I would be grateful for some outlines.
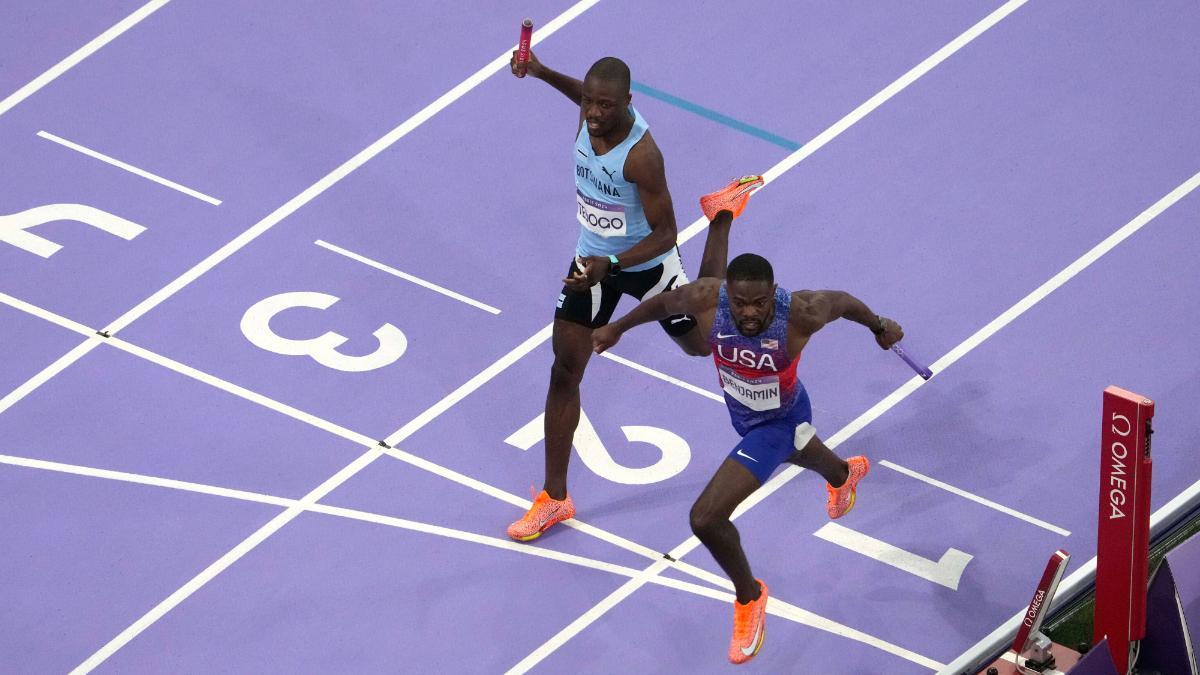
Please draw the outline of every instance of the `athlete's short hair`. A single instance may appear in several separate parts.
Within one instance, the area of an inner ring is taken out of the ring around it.
[[[619,58],[608,56],[600,59],[591,66],[584,76],[616,83],[627,93],[630,89],[631,77],[629,66]]]
[[[751,253],[745,253],[736,257],[728,263],[726,275],[728,281],[742,280],[747,281],[764,281],[770,284],[774,283],[772,266],[766,259],[761,256]]]

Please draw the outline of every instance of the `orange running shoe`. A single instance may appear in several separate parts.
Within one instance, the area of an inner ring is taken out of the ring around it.
[[[868,474],[871,465],[865,456],[856,456],[846,459],[849,466],[849,474],[847,479],[841,487],[835,488],[827,483],[828,500],[827,505],[827,513],[831,519],[836,519],[848,513],[854,507],[856,496],[856,487],[859,481]]]
[[[734,627],[728,655],[731,662],[735,664],[745,663],[755,656],[761,647],[765,636],[765,611],[768,599],[768,586],[760,580],[756,580],[762,589],[760,597],[745,605],[734,601]]]
[[[764,185],[763,177],[756,175],[748,175],[733,181],[720,190],[705,195],[700,198],[700,205],[705,215],[711,222],[721,210],[730,210],[734,218],[738,217],[744,209],[751,194]]]
[[[564,500],[552,500],[544,489],[535,498],[532,506],[521,519],[511,524],[507,529],[507,534],[515,540],[525,542],[534,540],[552,526],[575,515],[575,508],[569,494]]]

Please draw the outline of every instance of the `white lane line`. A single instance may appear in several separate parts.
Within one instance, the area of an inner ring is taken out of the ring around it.
[[[999,651],[1007,644],[1011,643],[1027,612],[1023,608],[989,634],[963,653],[941,671],[940,675],[957,675],[975,664]],[[1151,540],[1165,527],[1176,521],[1182,515],[1189,512],[1200,503],[1200,481],[1197,481],[1152,514],[1150,521]],[[1094,555],[1092,558],[1063,580],[1051,602],[1049,612],[1053,612],[1082,592],[1094,582],[1097,559]]]
[[[944,667],[941,663],[919,654],[848,626],[826,618],[787,602],[773,595],[768,602],[767,613],[787,620],[864,644],[933,670]],[[735,601],[735,595],[731,592],[725,592],[669,577],[653,576],[647,582],[684,591],[718,600],[728,607]],[[732,584],[722,577],[718,577],[728,589],[732,592]]]
[[[56,360],[0,399],[0,415],[5,412],[54,376],[88,353],[104,340],[102,338],[94,334]]]
[[[156,487],[284,507],[294,505],[297,500],[240,490],[127,472],[96,468],[40,459],[0,454],[0,464],[26,468],[134,484]]]
[[[305,506],[298,500],[242,490],[140,474],[96,468],[31,458],[0,454],[0,464],[187,492],[287,508],[297,506],[308,512],[320,514],[432,535],[569,564],[631,578],[641,574],[642,570],[574,554],[518,543],[506,538],[492,537],[458,529],[355,509],[325,505],[317,503]],[[901,649],[773,597],[768,612],[789,620],[878,646],[886,651]],[[734,599],[733,593],[667,577],[654,577],[650,582],[669,588],[716,600],[729,605]],[[732,590],[732,585],[726,580],[702,570],[704,576],[711,576]]]
[[[764,189],[778,177],[846,131],[852,126],[1012,13],[1029,0],[1010,0],[908,71],[783,160],[763,173]],[[707,226],[707,220],[700,218],[683,232],[690,237]]]
[[[221,200],[215,198],[112,157],[63,138],[43,130],[36,133],[39,137],[126,171],[151,181],[213,205],[221,205]]]
[[[450,393],[385,439],[388,444],[394,446],[405,440],[470,394],[497,376],[551,337],[553,324],[549,324]]]
[[[373,446],[377,444],[377,440],[324,419],[246,388],[187,365],[114,336],[102,341],[111,347],[158,365],[246,400],[354,443],[366,446]]]
[[[18,90],[0,102],[0,116],[21,102],[54,80],[165,5],[170,0],[152,0],[83,46]]]
[[[667,561],[658,561],[643,570],[549,639],[508,670],[505,675],[520,675],[529,671],[580,632],[647,583],[657,583],[664,586],[690,591],[730,604],[736,598],[731,594],[659,576],[668,565]],[[933,670],[943,668],[942,664],[934,660],[780,600],[774,597],[768,602],[767,612],[794,622],[828,632],[881,650]]]
[[[614,607],[659,574],[668,564],[664,561],[654,563],[611,593],[602,600],[566,626],[507,671],[505,675],[520,675],[527,672],[588,626],[597,620]]]
[[[636,575],[640,570],[577,555],[522,544],[507,538],[492,537],[432,524],[355,509],[318,504],[303,506],[306,511],[438,536],[568,563],[630,577]],[[141,474],[90,467],[39,459],[0,454],[0,464],[53,472],[187,492],[287,508],[302,506],[299,500],[266,494]]]
[[[0,399],[0,415],[6,411],[54,376],[88,353],[104,340],[92,329],[4,293],[0,291],[0,302],[74,332],[86,337],[85,341],[78,345],[12,391]]]
[[[177,373],[357,444],[371,446],[377,443],[374,439],[225,380],[119,338],[113,337],[102,341],[109,346]],[[481,481],[395,447],[384,450],[385,455],[525,510],[532,506],[530,501]],[[566,526],[650,560],[662,558],[660,552],[589,524],[576,518],[562,523]],[[95,336],[94,329],[1,292],[0,302],[85,336]],[[720,578],[694,567],[693,575],[720,583]],[[501,365],[511,359],[511,355],[504,358],[486,372],[499,372]]]
[[[254,403],[352,442],[366,446],[375,446],[375,439],[189,366],[116,337],[105,340],[110,346]],[[389,441],[390,448],[382,449],[384,454],[410,465],[525,510],[532,506],[530,501],[472,477],[403,450],[397,446],[399,442]],[[589,524],[576,518],[562,524],[651,560],[661,558],[660,552]],[[493,365],[493,372],[497,372],[504,359]]]
[[[911,650],[903,648],[869,634],[825,618],[773,597],[768,602],[767,613],[776,615],[861,643],[935,671],[944,667],[940,662]],[[730,604],[734,600],[734,596],[730,595]]]
[[[1006,506],[971,493],[887,460],[881,460],[878,464],[928,484],[1018,519],[1029,523],[1063,536],[1070,536],[1071,532],[1065,529],[1028,515]]]
[[[387,265],[322,240],[315,240],[315,245],[366,265],[446,296],[495,315],[502,313],[499,309],[456,292],[434,283],[396,269]]]
[[[71,671],[73,675],[90,672],[150,626],[266,539],[293,520],[330,491],[379,457],[381,448],[372,448],[302,498],[299,503],[289,507],[211,564],[113,638]]]
[[[420,110],[391,131],[349,159],[312,185],[204,259],[105,327],[106,332],[115,333],[124,328],[266,232],[280,222],[338,183],[360,167],[387,149],[509,64],[515,44],[447,92]],[[534,33],[533,44],[538,44],[600,0],[581,0]]]
[[[1159,215],[1200,186],[1200,172],[1198,172],[1078,258],[1062,270],[934,363],[930,367],[939,373],[962,357],[1096,261]]]
[[[787,602],[773,595],[768,602],[767,613],[803,625],[830,633],[881,650],[935,671],[944,666],[939,662],[851,627],[826,618]],[[668,577],[656,576],[647,579],[651,583],[684,591],[718,600],[728,606],[734,602],[736,596],[731,592],[725,592]],[[732,591],[732,584],[724,577],[716,577],[723,582],[719,585]],[[675,568],[683,569],[677,561]],[[717,576],[705,571],[706,576]]]
[[[947,368],[1054,291],[1200,185],[1200,173],[1197,173],[1080,257],[949,352],[931,366],[940,376]],[[919,376],[914,376],[878,403],[837,432],[825,442],[832,450],[889,410],[925,383]],[[607,599],[601,603],[604,607],[599,611],[590,611],[565,628],[543,647],[551,646],[555,649],[577,634],[643,583],[640,576],[628,582],[633,588],[609,604]],[[789,465],[746,499],[732,515],[735,519],[765,499],[801,472],[798,466]],[[700,544],[693,535],[670,552],[672,558],[681,559]],[[540,655],[539,661],[550,653],[552,649]]]
[[[87,336],[95,335],[95,330],[82,324],[52,312],[0,291],[0,303],[8,305],[18,310],[82,335]]]
[[[723,404],[725,403],[724,397],[720,395],[679,379],[617,355],[605,350],[601,355],[603,357],[663,381]]]
[[[768,602],[767,613],[773,615],[867,645],[933,670],[945,667],[941,663],[843,624],[836,622],[784,601],[773,595]],[[705,595],[731,605],[735,599],[734,593],[714,590],[687,582],[677,581],[670,577],[657,576],[649,579],[649,583],[675,588],[685,585],[690,588],[680,588],[698,595]],[[722,586],[732,590],[732,584],[725,578],[719,577],[723,582]]]

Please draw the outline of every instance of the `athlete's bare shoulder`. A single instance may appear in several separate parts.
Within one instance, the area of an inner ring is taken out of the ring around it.
[[[791,297],[789,315],[789,325],[804,335],[810,335],[816,332],[825,325],[829,310],[830,299],[827,293],[821,291],[802,290],[792,292]]]
[[[686,313],[697,313],[710,310],[717,305],[721,283],[720,279],[709,277],[703,277],[684,285],[675,290],[683,296],[687,308]]]
[[[624,175],[627,181],[634,183],[657,183],[661,181],[665,186],[665,162],[662,154],[648,129],[643,135],[633,146],[628,153],[624,169]]]
[[[712,296],[714,303],[719,295],[719,290],[724,280],[714,277],[701,277],[681,288],[693,288],[698,295]]]

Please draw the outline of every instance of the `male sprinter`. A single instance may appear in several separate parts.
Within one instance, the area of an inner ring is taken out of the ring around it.
[[[832,519],[843,516],[854,506],[857,483],[869,472],[869,461],[860,455],[843,461],[821,442],[812,426],[809,396],[795,375],[800,356],[809,339],[826,324],[843,317],[869,327],[879,347],[887,349],[904,337],[897,322],[875,315],[862,301],[840,290],[786,292],[775,283],[769,261],[755,254],[742,254],[728,263],[727,278],[705,278],[642,302],[626,316],[592,333],[594,349],[598,354],[616,344],[624,332],[639,324],[684,312],[696,318],[700,329],[708,336],[733,427],[743,439],[726,458],[690,510],[691,529],[734,583],[736,594],[733,634],[728,654],[733,663],[744,663],[756,654],[763,640],[768,587],[753,575],[730,516],[737,506],[768,479],[774,470],[785,461],[816,471],[827,481],[827,513]]]
[[[574,433],[580,417],[580,383],[592,352],[591,330],[608,323],[622,294],[647,299],[688,282],[676,245],[677,229],[662,156],[643,117],[630,105],[630,70],[624,62],[609,56],[595,62],[581,81],[547,68],[531,52],[524,72],[551,85],[579,106],[579,125],[572,154],[575,160],[576,218],[581,227],[574,257],[556,306],[552,340],[554,358],[545,408],[545,473],[543,490],[537,495],[530,510],[506,530],[517,541],[531,541],[558,522],[574,517],[575,508],[567,490],[567,473]],[[662,328],[690,355],[709,355],[709,345],[692,317],[681,314],[661,317]],[[719,223],[717,236],[727,238],[730,217]],[[747,194],[762,184],[761,180],[738,188]],[[701,275],[707,275],[708,254],[701,264]],[[519,72],[515,51],[511,65],[514,75]],[[725,250],[713,259],[724,265]]]

